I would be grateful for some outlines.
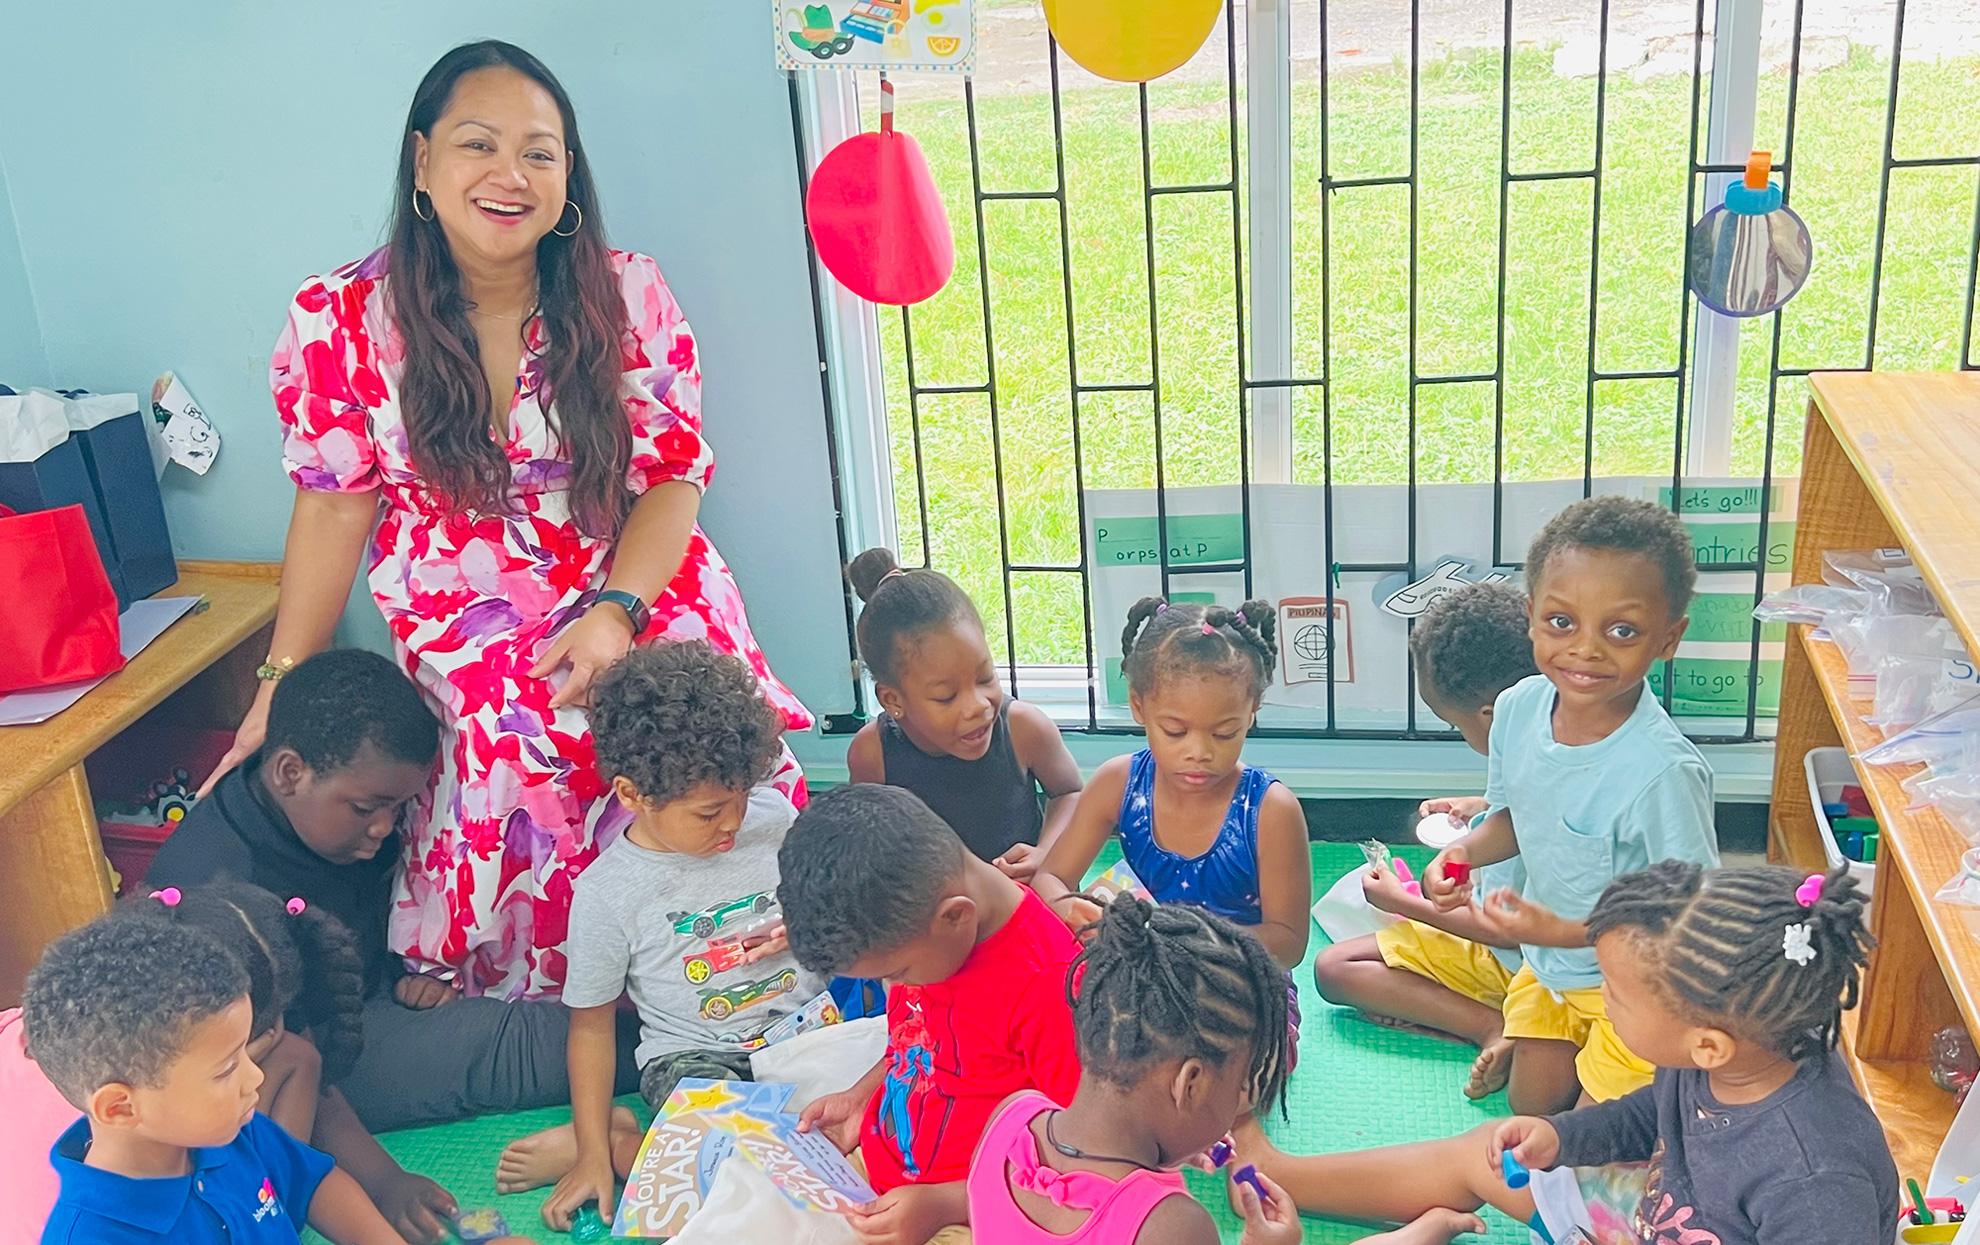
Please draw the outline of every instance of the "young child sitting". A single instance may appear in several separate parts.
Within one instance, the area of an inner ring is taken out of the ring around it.
[[[1275,671],[1274,610],[1264,601],[1247,602],[1239,609],[1167,602],[1151,596],[1133,606],[1121,641],[1133,719],[1147,730],[1148,748],[1102,764],[1082,796],[1071,823],[1034,880],[1040,895],[1075,929],[1097,919],[1098,909],[1078,888],[1106,841],[1118,833],[1124,861],[1157,901],[1202,907],[1254,933],[1284,970],[1304,959],[1310,937],[1311,867],[1305,817],[1297,798],[1265,771],[1242,763],[1243,744]],[[1288,976],[1289,1021],[1297,1048],[1297,990]]]
[[[857,627],[860,657],[873,679],[884,714],[857,733],[848,752],[850,779],[857,783],[886,783],[913,791],[955,831],[969,849],[1020,881],[1029,881],[1071,816],[1083,780],[1055,724],[1036,706],[1006,700],[976,605],[950,578],[935,570],[901,570],[890,550],[875,547],[854,558],[847,572],[863,605]]]
[[[414,1241],[438,1241],[457,1204],[438,1184],[405,1171],[376,1143],[373,1132],[568,1101],[565,1067],[566,1010],[556,1002],[465,998],[445,980],[408,973],[386,944],[393,870],[399,865],[398,812],[426,794],[440,739],[439,725],[412,682],[383,657],[359,650],[331,650],[313,656],[282,677],[270,705],[266,743],[197,803],[162,846],[144,878],[150,888],[185,891],[222,876],[237,878],[336,918],[354,935],[365,984],[362,1051],[352,1069],[322,1096],[311,1141],[352,1173],[400,1231]],[[314,962],[316,948],[303,944],[303,957]]]
[[[1063,1109],[1044,1094],[1028,1090],[1008,1098],[988,1125],[968,1178],[971,1225],[978,1239],[998,1245],[1215,1245],[1221,1238],[1208,1212],[1188,1194],[1177,1168],[1200,1159],[1244,1111],[1282,1103],[1290,1056],[1281,969],[1256,939],[1201,908],[1153,905],[1128,896],[1109,904],[1088,947],[1074,964],[1074,1016],[1083,1071],[1076,1094]],[[1247,1183],[1232,1183],[1232,1194],[1245,1223],[1240,1245],[1293,1245],[1303,1238],[1296,1208],[1287,1194],[1265,1179],[1263,1198]],[[1449,1242],[1459,1232],[1485,1230],[1476,1216],[1437,1208],[1399,1232],[1370,1239],[1388,1245]]]
[[[628,1111],[612,1109],[618,999],[628,993],[639,1014],[639,1092],[658,1109],[683,1077],[750,1080],[749,1052],[766,1030],[820,993],[826,984],[802,970],[772,917],[779,850],[797,811],[767,780],[782,751],[783,718],[763,697],[758,679],[745,663],[698,640],[634,648],[597,683],[591,718],[600,774],[608,776],[627,824],[576,881],[571,908],[564,1000],[570,1011],[569,1069],[573,1124],[502,1157],[503,1188],[529,1187],[556,1178],[558,1186],[541,1209],[546,1225],[567,1232],[571,1214],[593,1199],[608,1221],[614,1208],[614,1177],[629,1172],[642,1134]]]
[[[1070,1101],[1080,1076],[1067,989],[1067,970],[1080,948],[1069,930],[1033,893],[965,849],[959,838],[913,793],[889,786],[857,784],[816,796],[799,817],[780,853],[782,903],[792,950],[813,971],[883,979],[888,983],[888,1052],[851,1090],[817,1099],[801,1115],[801,1129],[819,1129],[845,1152],[858,1147],[878,1199],[847,1219],[865,1245],[919,1245],[967,1222],[965,1182],[972,1153],[997,1105],[1015,1091],[1039,1090],[1056,1102]]]
[[[1652,666],[1675,655],[1697,576],[1690,539],[1675,514],[1648,502],[1599,495],[1568,506],[1545,525],[1530,547],[1526,565],[1533,657],[1541,672],[1500,695],[1491,724],[1486,799],[1493,811],[1469,834],[1437,856],[1425,872],[1423,891],[1444,912],[1466,907],[1474,886],[1445,873],[1447,861],[1487,865],[1520,856],[1527,876],[1523,893],[1504,886],[1488,894],[1476,914],[1500,937],[1520,943],[1525,963],[1506,990],[1504,1035],[1514,1040],[1513,1074],[1523,1090],[1517,1109],[1537,1112],[1570,1107],[1583,1093],[1596,1102],[1620,1097],[1650,1082],[1654,1068],[1618,1040],[1604,1008],[1601,971],[1582,922],[1610,879],[1667,858],[1717,865],[1711,771],[1698,750],[1671,721],[1646,680]]]
[[[63,1134],[51,1154],[62,1188],[42,1238],[47,1245],[226,1242],[298,1242],[304,1221],[337,1244],[398,1245],[401,1239],[351,1177],[256,1110],[262,1073],[246,1054],[253,1023],[249,974],[230,953],[203,933],[157,918],[118,912],[53,942],[28,978],[22,1003],[29,1052],[66,1099],[85,1115]]]
[[[258,1109],[298,1140],[311,1137],[321,1088],[342,1078],[356,1058],[361,1041],[362,978],[349,932],[332,918],[295,900],[289,905],[256,886],[225,880],[189,891],[126,900],[126,907],[204,933],[232,953],[247,971],[252,1014],[248,1054],[264,1074],[257,1096]],[[59,1186],[48,1157],[51,1148],[77,1114],[19,1043],[18,1008],[0,1014],[0,1085],[10,1124],[0,1139],[0,1241],[15,1245],[40,1239]],[[288,1031],[283,1015],[295,1006],[295,1020],[316,1038]]]
[[[1253,1132],[1238,1148],[1281,1183],[1307,1212],[1358,1219],[1405,1219],[1433,1207],[1473,1208],[1488,1203],[1524,1223],[1544,1204],[1552,1239],[1623,1245],[1641,1242],[1758,1245],[1889,1242],[1898,1218],[1898,1178],[1883,1131],[1835,1051],[1842,1011],[1854,1004],[1867,947],[1862,896],[1844,870],[1808,877],[1779,866],[1707,870],[1694,863],[1669,861],[1613,881],[1588,917],[1617,1033],[1657,1066],[1653,1084],[1617,1100],[1550,1117],[1501,1120],[1447,1140],[1339,1155],[1294,1157],[1280,1154]],[[1508,1189],[1499,1157],[1508,1150],[1533,1173],[1530,1188]]]
[[[1522,964],[1517,945],[1487,928],[1469,905],[1445,914],[1428,900],[1408,892],[1393,870],[1374,867],[1364,876],[1364,890],[1372,906],[1409,918],[1373,934],[1323,948],[1314,961],[1315,986],[1329,1002],[1435,1029],[1470,1042],[1481,1050],[1463,1092],[1473,1099],[1507,1088],[1514,1044],[1503,1035],[1503,1006],[1508,988]],[[1417,622],[1409,638],[1423,698],[1436,715],[1456,728],[1475,751],[1486,753],[1496,697],[1535,671],[1524,595],[1503,582],[1465,585],[1436,602]],[[1472,823],[1489,809],[1483,797],[1445,797],[1422,802],[1419,818],[1443,812]],[[1504,887],[1521,890],[1524,870],[1517,858],[1481,869],[1478,886],[1488,893]],[[1516,1103],[1525,1101],[1525,1086],[1515,1085],[1508,1091]]]

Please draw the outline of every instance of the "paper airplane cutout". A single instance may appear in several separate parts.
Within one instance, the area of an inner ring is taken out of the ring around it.
[[[1394,591],[1379,602],[1381,609],[1398,617],[1409,619],[1420,617],[1439,599],[1473,582],[1491,583],[1511,580],[1510,572],[1495,569],[1477,581],[1466,580],[1461,574],[1472,567],[1469,561],[1457,558],[1448,558],[1441,561],[1431,573]]]

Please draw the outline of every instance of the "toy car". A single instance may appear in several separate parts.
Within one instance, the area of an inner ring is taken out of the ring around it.
[[[781,973],[752,983],[720,990],[702,990],[700,1013],[706,1019],[720,1021],[738,1011],[795,989],[797,978],[796,971],[787,969]]]
[[[674,912],[668,914],[668,919],[673,925],[674,932],[704,939],[711,938],[721,926],[732,918],[747,913],[762,915],[775,905],[774,892],[764,891],[694,913]]]
[[[702,950],[683,956],[684,974],[687,980],[698,985],[713,977],[743,964],[747,953],[740,933],[713,938]]]

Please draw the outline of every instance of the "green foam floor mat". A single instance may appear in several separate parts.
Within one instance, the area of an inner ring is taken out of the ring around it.
[[[1303,1015],[1299,1068],[1291,1083],[1287,1117],[1271,1119],[1266,1128],[1277,1144],[1289,1153],[1325,1153],[1445,1137],[1507,1113],[1503,1093],[1472,1103],[1461,1093],[1474,1052],[1462,1044],[1375,1025],[1322,1001],[1312,985],[1311,953],[1327,943],[1316,927],[1308,962],[1297,971]],[[567,1107],[492,1116],[383,1135],[380,1140],[402,1165],[437,1180],[455,1194],[464,1209],[492,1208],[503,1214],[514,1232],[553,1245],[570,1239],[543,1226],[539,1212],[548,1190],[505,1196],[494,1193],[494,1170],[498,1154],[511,1140],[569,1120]],[[1354,844],[1315,843],[1312,847],[1315,897],[1364,859]],[[1209,1207],[1228,1243],[1238,1241],[1241,1223],[1227,1208],[1220,1180],[1194,1172],[1188,1177],[1192,1191]],[[1374,1228],[1307,1218],[1305,1236],[1308,1245],[1343,1245],[1375,1233]],[[1489,1236],[1459,1239],[1523,1245],[1530,1239],[1525,1228],[1488,1209]],[[1420,868],[1431,854],[1427,849],[1403,848],[1396,853]],[[1103,869],[1119,856],[1111,847],[1094,868]],[[636,1097],[624,1100],[646,1115]]]

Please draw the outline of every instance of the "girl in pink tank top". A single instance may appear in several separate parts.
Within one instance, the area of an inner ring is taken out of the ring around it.
[[[1137,1242],[1216,1245],[1220,1237],[1210,1214],[1188,1195],[1179,1170],[1222,1138],[1246,1105],[1282,1102],[1289,1058],[1284,974],[1256,939],[1201,908],[1159,907],[1127,896],[1106,908],[1094,938],[1073,966],[1074,1016],[1084,1074],[1072,1102],[1063,1109],[1036,1091],[1016,1094],[1000,1108],[981,1140],[966,1184],[974,1239],[1003,1245],[1133,1245]],[[1296,1208],[1283,1190],[1263,1179],[1264,1199],[1249,1185],[1236,1186],[1245,1221],[1242,1245],[1296,1245],[1303,1238]]]

